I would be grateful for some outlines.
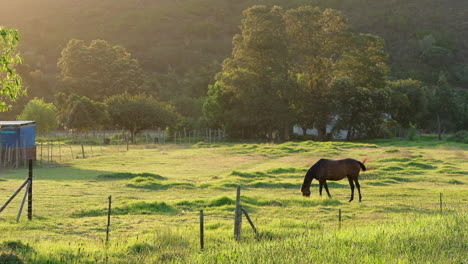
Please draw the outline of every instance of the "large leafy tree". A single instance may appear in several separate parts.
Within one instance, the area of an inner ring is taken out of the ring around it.
[[[135,137],[137,133],[144,129],[159,127],[164,128],[176,124],[180,117],[173,110],[171,106],[162,103],[150,96],[140,95],[121,94],[109,97],[105,101],[108,107],[108,111],[110,118],[112,124],[117,127],[128,130],[131,135],[131,141],[135,144]]]
[[[72,39],[62,51],[58,64],[61,71],[59,87],[64,91],[88,97],[94,100],[102,100],[106,97],[127,92],[132,94],[136,93],[140,90],[143,83],[142,71],[137,60],[132,58],[131,54],[125,50],[122,46],[114,46],[103,40],[94,40],[88,45],[82,40]]]
[[[326,126],[331,120],[333,113],[333,106],[330,91],[330,84],[334,75],[334,68],[336,63],[341,57],[347,44],[349,37],[348,25],[343,17],[339,12],[330,9],[322,10],[318,8],[309,6],[288,10],[284,16],[289,42],[289,49],[291,57],[290,65],[290,69],[297,84],[298,89],[293,107],[296,113],[296,121],[305,128],[314,126],[317,130],[320,138],[326,138]]]
[[[40,98],[35,98],[30,100],[21,113],[17,118],[19,120],[33,120],[36,122],[38,134],[43,135],[58,127],[57,114],[58,114],[57,109],[54,104],[44,102],[44,100]]]
[[[277,131],[286,138],[288,133],[284,133],[290,125],[291,116],[289,110],[290,92],[291,86],[289,80],[287,62],[288,55],[285,28],[282,18],[284,11],[278,7],[254,6],[244,11],[244,16],[241,27],[241,32],[233,38],[233,51],[231,57],[224,61],[222,71],[217,75],[216,88],[222,88],[219,92],[212,91],[209,95],[214,96],[208,101],[213,106],[218,104],[223,115],[224,124],[233,137],[265,137],[272,138],[273,132]],[[221,99],[225,100],[216,102],[215,99]],[[205,110],[210,108],[206,105]]]
[[[21,79],[15,69],[15,65],[21,62],[21,58],[17,52],[16,47],[19,41],[18,30],[6,29],[0,27],[0,112],[8,110],[11,106],[7,105],[7,101],[14,101],[25,92],[22,88],[21,83]]]
[[[386,63],[388,56],[384,49],[383,40],[376,36],[368,34],[358,34],[353,36],[352,41],[348,42],[348,47],[343,56],[337,64],[335,70],[335,78],[332,85],[335,113],[338,118],[336,128],[342,128],[348,130],[347,139],[359,137],[374,137],[379,135],[386,116],[385,114],[388,109],[390,101],[390,92],[385,85],[389,70]]]

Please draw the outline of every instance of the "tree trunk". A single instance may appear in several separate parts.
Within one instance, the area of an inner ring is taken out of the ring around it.
[[[289,124],[286,124],[284,128],[284,133],[283,138],[285,141],[289,141],[290,139],[290,131],[291,129]],[[305,132],[304,133],[305,135]]]
[[[307,126],[305,125],[301,125],[302,131],[302,136],[306,136],[307,134]]]
[[[82,155],[82,158],[85,159],[85,155],[84,146],[83,140],[81,140]]]
[[[326,140],[326,124],[324,125],[320,125],[316,127],[318,135],[318,138],[321,140]]]
[[[351,140],[352,128],[348,128],[346,138],[347,141],[350,141]]]
[[[437,114],[437,125],[438,135],[438,139],[439,141],[442,140],[441,131],[441,125],[440,116],[441,115]]]
[[[135,139],[136,131],[134,130],[131,131],[131,136],[130,141],[132,144],[136,144],[136,137]]]
[[[268,126],[268,139],[271,141],[273,141],[273,130],[271,126]]]

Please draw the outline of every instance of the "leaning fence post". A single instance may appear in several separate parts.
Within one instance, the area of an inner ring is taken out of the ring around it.
[[[15,192],[0,208],[0,214],[8,205],[16,196],[23,188],[25,186],[29,183],[29,179],[27,179]]]
[[[108,219],[107,223],[106,236],[106,244],[109,240],[110,223],[111,210],[112,196],[109,196],[108,198],[109,202],[108,207],[108,212],[107,217],[108,215],[107,221]]]
[[[28,180],[28,184],[27,186],[21,203],[20,208],[18,212],[17,219],[16,217],[16,222],[18,223],[22,213],[26,199],[28,192],[30,182]]]
[[[254,232],[257,238],[259,237],[259,234],[253,222],[249,216],[247,212],[247,211],[242,208],[243,209],[241,209],[244,214],[246,217]]]
[[[202,251],[204,248],[204,215],[203,210],[200,210],[200,245]]]
[[[240,240],[241,236],[242,217],[242,214],[240,200],[240,186],[238,186],[237,189],[236,202],[235,215],[234,232],[234,236],[236,240]]]
[[[28,194],[28,220],[32,220],[33,201],[33,160],[31,159],[29,159],[28,174],[28,178],[29,184],[27,189],[26,190]]]

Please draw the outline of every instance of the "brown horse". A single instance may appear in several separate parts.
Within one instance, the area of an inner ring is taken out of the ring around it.
[[[335,160],[321,159],[312,166],[307,172],[304,178],[304,181],[301,188],[302,195],[309,197],[311,193],[310,188],[313,179],[318,179],[320,186],[320,195],[322,195],[322,187],[324,186],[327,193],[330,198],[331,196],[327,184],[327,180],[337,181],[347,177],[351,188],[351,197],[349,201],[350,203],[354,198],[354,188],[356,184],[359,194],[359,201],[360,203],[362,198],[360,190],[360,185],[358,179],[359,174],[360,170],[366,171],[366,167],[364,165],[365,160],[362,162],[353,159],[349,159]]]

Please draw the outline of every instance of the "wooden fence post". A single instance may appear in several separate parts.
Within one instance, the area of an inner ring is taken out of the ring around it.
[[[443,198],[442,200],[443,195],[444,194],[440,193],[440,202],[439,200],[440,208],[440,213],[442,213],[443,207]]]
[[[234,236],[236,240],[240,240],[241,238],[242,217],[242,213],[240,201],[240,190],[241,190],[240,186],[237,187],[236,204],[235,213],[234,232]]]
[[[16,196],[24,187],[25,186],[29,183],[29,179],[27,179],[15,192],[4,204],[1,208],[0,206],[0,214],[8,205]]]
[[[259,234],[253,222],[249,216],[247,212],[247,211],[242,208],[243,209],[241,209],[244,214],[246,217],[254,232],[257,238],[259,237]]]
[[[339,218],[338,216],[339,224],[339,229],[341,229],[342,214],[342,212],[340,208],[339,211]]]
[[[28,178],[29,184],[27,190],[26,190],[28,194],[28,220],[32,220],[33,201],[33,160],[31,159],[29,159],[28,174]]]
[[[109,239],[110,223],[111,210],[112,196],[109,196],[108,198],[109,202],[108,207],[108,215],[106,233],[106,243],[108,243]]]
[[[18,212],[17,219],[16,217],[16,222],[18,223],[22,213],[24,206],[27,196],[30,182],[28,180],[28,184],[25,191],[22,202],[21,203],[20,208]]]
[[[200,245],[202,251],[204,248],[204,215],[203,210],[200,210]]]

